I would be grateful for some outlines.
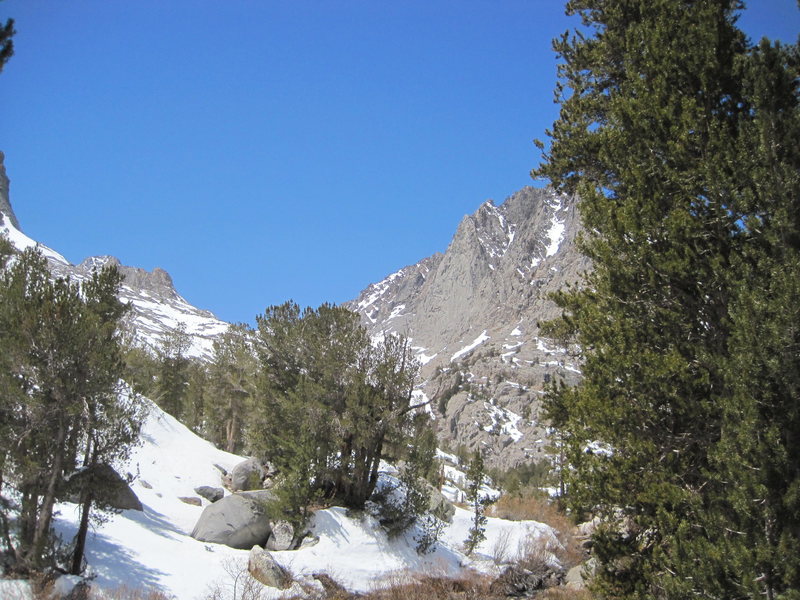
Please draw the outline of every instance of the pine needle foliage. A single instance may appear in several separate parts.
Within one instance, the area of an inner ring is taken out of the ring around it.
[[[553,386],[546,400],[547,415],[558,429],[571,468],[565,471],[569,502],[574,510],[599,514],[606,524],[595,536],[594,552],[599,562],[595,588],[607,598],[790,598],[799,593],[800,457],[798,410],[800,345],[798,341],[800,198],[798,136],[798,47],[762,42],[754,47],[735,24],[742,3],[734,0],[571,0],[566,11],[581,18],[583,27],[554,41],[560,61],[556,99],[562,106],[543,165],[532,174],[546,179],[563,192],[578,194],[585,231],[579,245],[595,266],[580,285],[555,296],[564,316],[544,330],[582,348],[584,381],[576,388]]]
[[[466,475],[467,486],[466,493],[466,499],[472,513],[471,524],[467,537],[464,542],[465,551],[468,556],[486,539],[485,528],[487,521],[485,510],[488,501],[480,493],[485,477],[485,468],[482,454],[479,449],[474,454],[469,463]]]
[[[52,528],[56,502],[67,495],[73,477],[125,459],[137,441],[143,412],[135,397],[121,393],[120,378],[123,372],[123,356],[117,325],[126,308],[116,296],[122,278],[115,267],[106,267],[81,283],[51,276],[44,256],[34,248],[16,254],[4,237],[0,242],[0,339],[0,432],[3,442],[0,452],[0,521],[4,554],[12,557],[11,569],[24,573],[52,566],[54,539]],[[79,492],[81,518],[71,570],[76,573],[81,567],[83,547],[92,508],[106,505],[111,490],[86,485]]]
[[[416,406],[411,401],[417,370],[406,338],[388,335],[378,343],[372,343],[357,314],[342,307],[324,304],[317,309],[301,310],[294,302],[270,308],[259,318],[256,345],[260,367],[253,422],[249,427],[248,440],[254,451],[277,467],[282,481],[291,482],[295,490],[278,489],[296,513],[321,498],[339,501],[350,508],[361,509],[375,490],[380,462],[388,446],[403,447],[411,441]]]

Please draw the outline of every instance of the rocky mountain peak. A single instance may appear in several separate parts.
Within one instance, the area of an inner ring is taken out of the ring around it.
[[[108,255],[88,257],[73,268],[87,275],[110,264],[117,266],[123,276],[124,284],[129,288],[146,292],[156,297],[166,300],[173,300],[180,297],[176,290],[171,276],[164,270],[158,267],[149,272],[141,268],[122,265],[118,258]]]
[[[228,324],[218,319],[209,311],[200,309],[190,304],[176,291],[171,276],[163,269],[156,267],[151,271],[124,265],[115,257],[106,255],[89,257],[77,265],[71,264],[66,258],[22,233],[11,206],[8,193],[8,180],[3,163],[3,155],[0,151],[0,233],[5,233],[16,248],[20,250],[32,247],[38,248],[45,257],[54,276],[82,281],[91,276],[92,272],[109,264],[117,265],[123,276],[123,283],[120,290],[120,299],[132,308],[124,318],[124,325],[137,345],[155,349],[170,331],[183,327],[191,340],[188,354],[206,359],[212,355],[214,340],[228,328]]]
[[[422,368],[423,383],[417,393],[430,399],[442,442],[453,447],[462,445],[472,450],[482,448],[493,466],[509,466],[541,455],[546,444],[546,428],[538,420],[538,403],[544,384],[556,375],[568,381],[577,379],[580,367],[550,340],[539,339],[539,322],[556,317],[560,313],[548,294],[580,279],[580,274],[591,266],[575,249],[574,239],[580,228],[576,198],[557,194],[553,190],[524,187],[497,206],[491,199],[461,220],[446,251],[404,268],[365,290],[349,307],[361,313],[373,336],[394,332],[409,336]]]
[[[10,203],[9,194],[10,181],[6,173],[4,162],[5,157],[4,153],[0,150],[0,213],[9,219],[10,222],[13,227],[21,231],[18,221]]]

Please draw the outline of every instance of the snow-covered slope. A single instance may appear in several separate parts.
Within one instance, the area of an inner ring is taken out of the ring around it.
[[[194,434],[148,400],[149,414],[143,428],[142,443],[127,468],[137,476],[132,487],[142,502],[145,511],[125,510],[91,532],[88,539],[86,557],[95,585],[105,589],[121,587],[155,589],[180,599],[202,598],[213,584],[230,584],[229,565],[246,566],[248,552],[194,540],[189,534],[207,502],[202,499],[203,507],[186,504],[179,497],[197,496],[193,488],[202,485],[221,486],[220,471],[212,465],[217,464],[228,470],[243,458],[217,449]],[[414,549],[413,532],[390,541],[371,516],[350,517],[344,509],[335,507],[318,511],[312,523],[313,533],[321,539],[318,544],[301,550],[272,553],[277,561],[291,570],[298,580],[308,579],[315,573],[327,573],[352,590],[367,590],[401,572],[433,572],[452,575],[467,566],[485,570],[494,569],[490,557],[499,539],[505,539],[512,554],[529,536],[546,541],[554,535],[548,526],[531,521],[513,522],[489,517],[486,539],[471,560],[459,551],[470,527],[470,512],[457,507],[453,522],[445,531],[437,551],[421,558]],[[75,534],[79,517],[76,504],[59,504],[60,516],[55,527],[67,541]]]

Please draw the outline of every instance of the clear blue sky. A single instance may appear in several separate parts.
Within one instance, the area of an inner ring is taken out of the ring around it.
[[[148,269],[159,266],[170,272],[181,295],[228,321],[250,321],[267,306],[292,298],[304,305],[347,301],[371,282],[446,247],[460,219],[489,197],[499,202],[526,184],[539,156],[532,143],[558,115],[552,100],[556,65],[550,39],[576,23],[563,17],[563,3],[557,0],[69,0],[6,0],[0,3],[0,18],[16,19],[15,54],[0,77],[0,149],[5,151],[12,203],[26,233],[77,262],[90,255],[113,254],[127,264]],[[794,41],[800,28],[797,0],[752,0],[740,23],[749,35]]]

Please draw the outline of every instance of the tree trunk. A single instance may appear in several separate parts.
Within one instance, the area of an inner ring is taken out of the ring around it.
[[[91,506],[94,499],[93,486],[94,484],[89,476],[89,480],[84,483],[84,488],[81,492],[81,517],[76,539],[72,565],[70,570],[70,574],[75,575],[80,575],[85,549],[85,544],[88,531],[89,519],[91,512]],[[97,464],[97,452],[92,450],[92,436],[90,435],[87,441],[84,458],[84,466],[90,468]]]
[[[42,505],[37,518],[32,540],[25,557],[26,564],[33,567],[39,567],[42,553],[48,536],[52,520],[53,507],[55,503],[57,485],[62,476],[62,467],[64,450],[63,446],[66,438],[66,427],[63,417],[60,419],[54,447],[53,463],[49,477],[47,488],[43,498]]]
[[[378,473],[382,452],[385,435],[385,428],[382,428],[376,443],[375,450],[373,457],[373,463],[371,466],[367,492],[367,497],[371,496],[377,484],[378,477]]]
[[[230,453],[234,453],[236,446],[237,437],[236,433],[238,428],[238,420],[237,415],[235,412],[228,421],[226,429],[226,451]]]
[[[80,575],[84,554],[89,522],[91,507],[93,500],[93,493],[88,489],[82,493],[81,510],[81,518],[78,531],[76,537],[76,542],[70,574],[75,575]]]

